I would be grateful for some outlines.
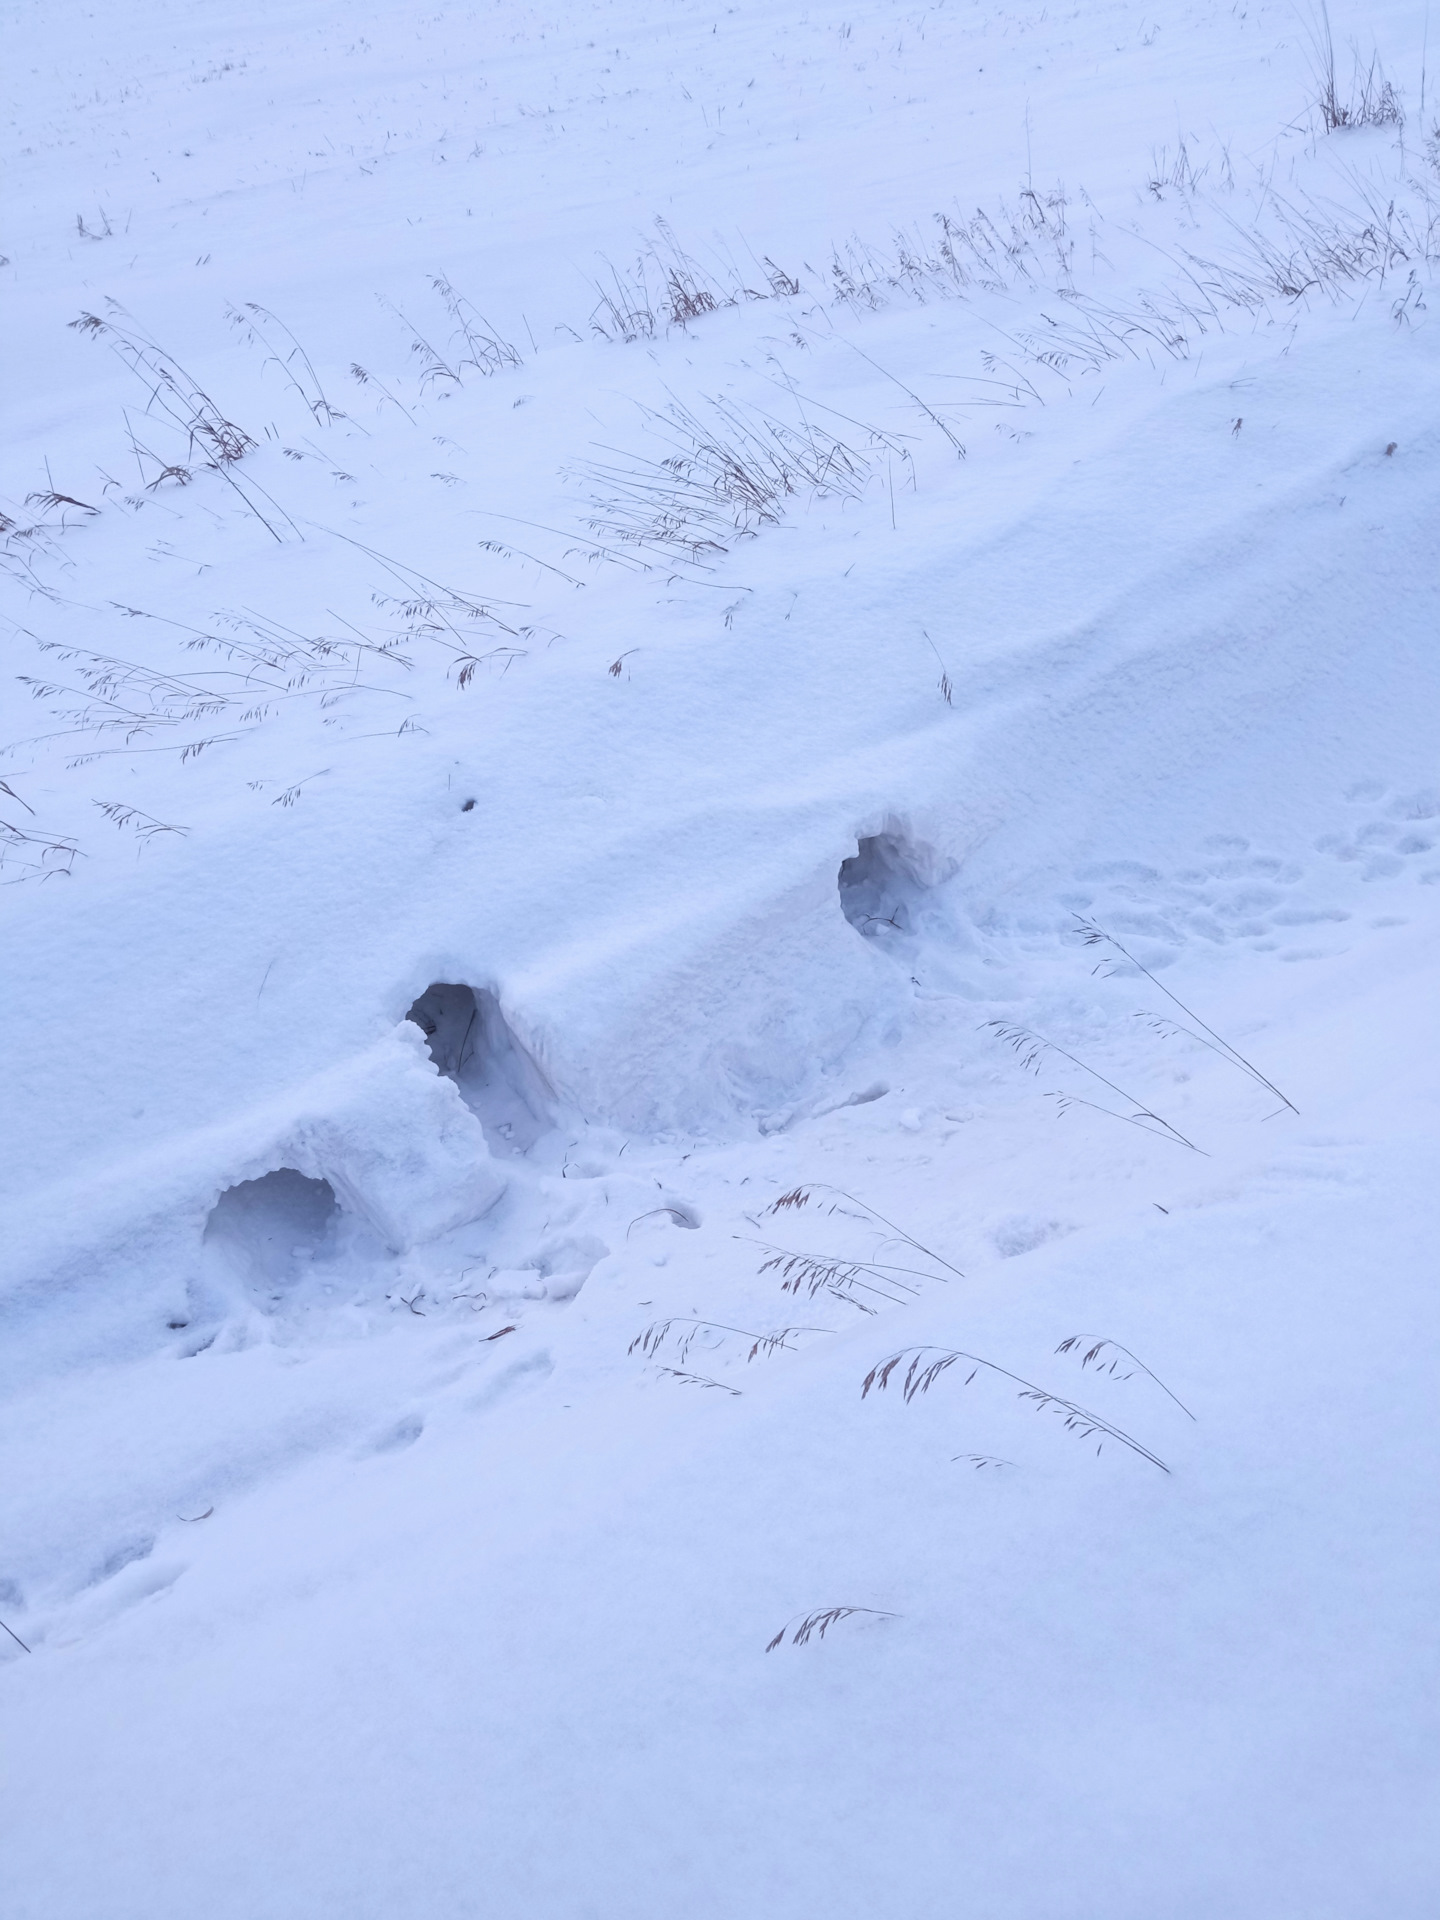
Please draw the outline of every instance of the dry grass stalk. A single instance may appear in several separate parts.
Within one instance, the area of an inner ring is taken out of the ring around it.
[[[862,1382],[862,1398],[887,1389],[896,1370],[909,1358],[901,1388],[906,1405],[921,1395],[925,1395],[950,1368],[965,1364],[970,1370],[963,1384],[968,1385],[983,1371],[1015,1383],[1020,1400],[1030,1402],[1036,1411],[1058,1412],[1066,1429],[1085,1439],[1097,1437],[1097,1456],[1107,1439],[1112,1439],[1167,1474],[1171,1471],[1163,1460],[1128,1433],[1098,1415],[983,1358],[964,1351],[928,1346],[905,1348],[873,1366]]]
[[[118,655],[34,637],[38,649],[71,669],[72,682],[24,674],[16,678],[64,724],[58,732],[39,736],[21,745],[88,735],[98,739],[117,737],[123,745],[87,749],[68,764],[76,767],[111,755],[147,751],[177,752],[183,762],[262,723],[276,708],[308,697],[328,707],[340,698],[366,693],[405,698],[396,688],[378,686],[360,678],[362,667],[382,662],[408,669],[412,662],[399,650],[405,635],[375,642],[360,634],[307,636],[255,613],[214,615],[218,633],[116,603],[115,611],[126,618],[146,620],[177,631],[183,652],[218,656],[226,665],[184,672],[167,671]],[[194,737],[193,728],[223,718],[227,731]],[[166,745],[138,745],[177,731],[192,736]]]
[[[811,1181],[803,1184],[781,1195],[765,1209],[765,1213],[797,1212],[810,1206],[816,1194],[828,1194],[860,1210],[860,1216],[889,1229],[890,1234],[909,1247],[945,1268],[954,1278],[964,1278],[963,1272],[869,1205],[848,1192],[828,1183]],[[846,1212],[832,1202],[815,1208],[816,1213],[837,1214]],[[926,1279],[940,1276],[925,1275]]]
[[[741,1397],[741,1391],[711,1378],[666,1365],[657,1369],[662,1376],[672,1377],[683,1383],[697,1385],[703,1388],[717,1389],[734,1397]]]
[[[1093,921],[1076,913],[1084,944],[1089,947],[1107,946],[1142,974],[1203,1030],[1200,1034],[1174,1024],[1171,1030],[1184,1033],[1228,1061],[1281,1101],[1283,1106],[1298,1116],[1298,1108],[1243,1055],[1183,1003],[1160,979],[1113,936]],[[1093,971],[1109,975],[1113,964],[1103,958]],[[1159,1028],[1154,1016],[1136,1015]]]
[[[1194,1422],[1196,1416],[1156,1375],[1127,1348],[1107,1338],[1096,1338],[1078,1335],[1066,1337],[1055,1349],[1057,1355],[1067,1354],[1083,1348],[1080,1357],[1081,1368],[1090,1368],[1123,1381],[1133,1377],[1130,1373],[1119,1372],[1120,1365],[1127,1363],[1144,1374]]]
[[[990,1030],[1018,1056],[1023,1071],[1036,1072],[1047,1053],[1052,1053],[1070,1062],[1133,1105],[1135,1110],[1129,1114],[1119,1113],[1067,1092],[1050,1093],[1047,1097],[1055,1099],[1062,1114],[1072,1106],[1081,1106],[1136,1126],[1154,1136],[1170,1140],[1198,1153],[1205,1152],[1167,1121],[1078,1057],[1032,1030],[1000,1020],[982,1022],[981,1030]]]
[[[163,834],[174,834],[184,837],[188,836],[189,828],[164,823],[135,807],[121,802],[92,800],[91,804],[95,806],[119,829],[130,828],[143,843]]]
[[[595,490],[595,512],[585,525],[608,541],[700,565],[727,552],[734,542],[780,522],[788,505],[798,497],[858,499],[871,474],[867,455],[801,414],[796,425],[730,400],[711,400],[700,411],[675,401],[662,413],[644,409],[647,424],[672,451],[657,457],[621,453],[619,465],[589,463],[573,472]]]
[[[1327,0],[1318,0],[1316,12],[1306,24],[1318,93],[1317,103],[1326,131],[1403,124],[1404,114],[1397,91],[1384,74],[1376,51],[1365,65],[1357,46],[1351,42],[1353,72],[1348,92],[1342,92],[1338,80],[1337,62]]]
[[[607,259],[602,277],[592,283],[597,302],[590,316],[590,329],[604,339],[628,343],[652,339],[671,327],[684,328],[709,314],[744,303],[798,296],[800,280],[777,266],[768,256],[759,262],[767,291],[748,285],[732,261],[723,264],[718,275],[705,268],[681,246],[664,218],[655,218],[656,238],[643,247],[631,265],[622,271]]]
[[[889,1304],[901,1304],[918,1296],[921,1290],[902,1276],[911,1270],[833,1256],[815,1256],[752,1241],[768,1255],[758,1270],[761,1275],[778,1270],[783,1291],[812,1299],[823,1291],[871,1316],[878,1310],[866,1301],[855,1297],[856,1290],[869,1294]],[[922,1280],[935,1277],[921,1273]]]
[[[12,1640],[28,1654],[33,1650],[2,1620],[0,1620],[0,1626]]]
[[[765,1649],[767,1653],[781,1647],[789,1633],[791,1645],[799,1646],[807,1644],[812,1637],[823,1640],[830,1629],[844,1620],[863,1615],[878,1620],[896,1619],[898,1615],[890,1611],[858,1606],[833,1606],[814,1611],[795,1621],[788,1622],[767,1644]]]
[[[781,1352],[795,1352],[794,1337],[805,1334],[828,1334],[834,1330],[803,1326],[788,1326],[771,1333],[758,1333],[698,1318],[674,1316],[650,1325],[631,1341],[626,1352],[656,1359],[668,1342],[675,1357],[683,1367],[692,1347],[703,1333],[720,1335],[718,1345],[731,1338],[751,1343],[744,1359],[746,1363]]]
[[[458,368],[470,366],[487,377],[507,368],[519,368],[523,363],[517,348],[502,337],[468,299],[457,291],[444,274],[431,275],[431,285],[443,302],[464,344],[465,353],[456,360]]]
[[[835,1196],[815,1208],[818,1215],[847,1217],[889,1229],[886,1240],[892,1239],[947,1270],[943,1273],[870,1258],[844,1255],[817,1255],[750,1239],[767,1254],[759,1273],[779,1272],[783,1291],[812,1298],[824,1292],[872,1316],[878,1310],[872,1301],[901,1305],[920,1296],[924,1283],[946,1280],[948,1276],[963,1278],[960,1270],[851,1194],[822,1182],[808,1183],[782,1194],[763,1211],[768,1215],[797,1212],[810,1206],[817,1192]]]
[[[17,869],[4,884],[14,884],[20,880],[51,877],[57,874],[70,876],[75,858],[83,856],[77,842],[72,839],[20,824],[16,821],[0,818],[0,871],[6,868]],[[0,780],[0,794],[26,812],[34,821],[35,811],[5,780]]]
[[[671,1203],[648,1210],[632,1219],[627,1228],[626,1237],[628,1239],[635,1226],[648,1219],[660,1217],[668,1218],[672,1224],[683,1229],[694,1230],[699,1221],[685,1208]]]
[[[230,308],[228,318],[250,344],[257,344],[264,349],[268,361],[276,365],[318,423],[328,425],[347,417],[329,402],[309,355],[288,326],[267,309],[253,302],[245,302],[243,309]],[[266,326],[284,335],[289,348],[274,346],[265,330]]]
[[[114,316],[125,311],[112,301],[112,317],[106,320],[87,310],[69,325],[79,332],[106,339],[121,360],[149,389],[145,412],[154,415],[184,436],[186,449],[184,462],[167,461],[131,434],[131,442],[144,483],[152,490],[169,477],[185,485],[196,468],[220,475],[277,542],[284,542],[282,533],[251,495],[258,494],[298,539],[303,537],[296,523],[265,490],[252,481],[243,485],[232,470],[258,443],[224,413],[211,396],[170,354],[125,316],[126,325]],[[144,462],[149,458],[158,471],[147,479]]]

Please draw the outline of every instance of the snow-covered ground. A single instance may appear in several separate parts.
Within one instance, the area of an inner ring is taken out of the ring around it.
[[[9,24],[0,800],[4,994],[0,1908],[7,1920],[672,1919],[1412,1920],[1437,1902],[1436,938],[1440,935],[1440,339],[1432,326],[1440,173],[1422,7],[1333,8],[1337,103],[1373,123],[1326,130],[1323,15],[1287,4],[703,6],[692,0],[386,7],[24,1]]]

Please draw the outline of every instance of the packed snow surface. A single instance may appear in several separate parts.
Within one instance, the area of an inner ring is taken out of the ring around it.
[[[993,0],[392,6],[18,0],[7,33],[0,856],[4,987],[0,1906],[6,1920],[875,1920],[1417,1920],[1438,1902],[1436,942],[1440,934],[1440,338],[1432,325],[1440,169],[1423,8],[1168,0],[1011,9]]]

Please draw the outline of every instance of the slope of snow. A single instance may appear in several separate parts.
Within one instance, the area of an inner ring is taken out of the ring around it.
[[[3,1253],[5,1912],[28,1916],[610,1915],[1420,1916],[1435,1897],[1434,951],[1440,916],[1436,511],[1440,506],[1440,353],[1429,319],[1437,177],[1416,9],[1333,15],[1342,91],[1375,40],[1408,117],[1327,134],[1315,106],[1318,15],[1204,4],[1010,12],[998,6],[656,7],[191,10],[136,1],[106,13],[34,7],[17,23],[7,259],[5,495]]]

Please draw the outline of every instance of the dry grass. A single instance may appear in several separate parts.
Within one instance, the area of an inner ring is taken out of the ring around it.
[[[1352,70],[1348,88],[1341,87],[1327,0],[1321,0],[1307,25],[1317,94],[1316,102],[1327,133],[1350,128],[1397,126],[1403,124],[1404,112],[1397,92],[1384,73],[1377,52],[1372,52],[1367,62],[1353,41],[1350,47]]]
[[[16,819],[0,818],[0,872],[10,869],[4,884],[13,884],[19,880],[71,875],[75,858],[83,857],[77,842],[68,837],[48,832],[37,825],[34,810],[7,781],[0,780],[0,795],[14,808],[22,808],[32,824],[26,825]]]
[[[725,554],[736,541],[778,524],[796,499],[859,499],[872,473],[870,452],[817,425],[801,406],[793,422],[732,400],[710,400],[692,407],[675,400],[662,412],[642,409],[647,428],[666,450],[653,455],[619,452],[618,463],[591,462],[570,471],[592,491],[593,510],[585,526],[605,541],[662,559],[702,565]]]
[[[885,1232],[880,1247],[893,1241],[942,1268],[945,1272],[872,1258],[799,1251],[745,1236],[735,1236],[761,1248],[766,1256],[758,1272],[779,1274],[783,1291],[812,1299],[823,1292],[872,1316],[880,1304],[903,1305],[920,1296],[925,1285],[963,1277],[960,1270],[856,1197],[825,1183],[808,1183],[784,1193],[765,1209],[761,1217],[795,1213],[811,1207],[816,1195],[830,1195],[813,1208],[820,1217],[844,1216]]]
[[[905,394],[922,418],[962,457],[966,448],[952,416],[964,410],[1026,407],[1043,402],[1042,372],[1068,384],[1119,360],[1185,361],[1207,335],[1317,295],[1336,298],[1404,268],[1412,273],[1437,258],[1437,219],[1427,194],[1410,206],[1355,179],[1343,208],[1302,195],[1286,199],[1264,180],[1245,219],[1237,215],[1228,154],[1218,189],[1232,204],[1201,199],[1207,171],[1182,140],[1175,156],[1158,156],[1149,184],[1153,199],[1178,194],[1195,229],[1203,211],[1228,242],[1222,253],[1160,247],[1174,269],[1162,285],[1114,301],[1077,285],[1066,194],[1025,188],[1014,207],[934,215],[930,230],[897,230],[886,247],[853,240],[835,251],[819,285],[833,304],[861,315],[900,300],[960,299],[975,304],[992,336],[976,374],[945,373],[963,397],[932,404],[848,338],[841,341]],[[781,518],[798,500],[858,497],[875,471],[877,453],[912,458],[902,440],[866,427],[849,440],[815,425],[815,409],[789,388],[800,409],[797,424],[733,401],[674,402],[662,413],[647,411],[647,424],[671,449],[659,457],[625,452],[618,463],[593,463],[571,470],[591,491],[594,510],[587,527],[623,549],[704,564]],[[745,299],[772,297],[735,277],[724,282],[704,273],[661,225],[662,237],[628,277],[611,270],[591,326],[609,340],[638,341]],[[771,296],[800,289],[798,276],[771,281]]]
[[[1197,1417],[1154,1373],[1127,1348],[1106,1337],[1071,1335],[1061,1342],[1055,1350],[1057,1355],[1078,1353],[1082,1368],[1091,1368],[1122,1381],[1132,1378],[1134,1373],[1120,1370],[1127,1366],[1144,1374],[1192,1421]]]
[[[858,1212],[849,1215],[884,1227],[897,1240],[945,1268],[952,1277],[964,1278],[963,1272],[871,1206],[846,1191],[824,1182],[806,1182],[780,1196],[764,1211],[769,1214],[796,1213],[813,1206],[816,1194],[832,1196],[813,1208],[818,1215],[839,1215],[855,1208]],[[845,1207],[839,1206],[838,1201],[847,1203]]]
[[[1070,1063],[1132,1105],[1131,1113],[1120,1113],[1068,1092],[1054,1091],[1045,1096],[1057,1101],[1057,1111],[1062,1114],[1074,1106],[1079,1106],[1117,1119],[1202,1154],[1203,1150],[1166,1120],[1077,1056],[1035,1031],[1010,1022],[993,1019],[982,1023],[981,1031],[990,1031],[1015,1053],[1023,1071],[1038,1073],[1045,1058],[1051,1054]]]
[[[757,1271],[762,1275],[776,1271],[780,1274],[782,1291],[812,1299],[824,1292],[871,1316],[878,1310],[869,1300],[856,1297],[859,1292],[884,1303],[900,1305],[919,1296],[922,1289],[907,1277],[912,1270],[838,1256],[808,1254],[774,1246],[767,1242],[751,1241],[768,1255]],[[918,1279],[934,1279],[934,1275],[918,1274]]]
[[[682,1229],[693,1230],[698,1229],[699,1221],[688,1208],[677,1204],[664,1204],[636,1216],[629,1224],[626,1231],[627,1240],[635,1226],[646,1220],[659,1217],[668,1218],[672,1224]]]
[[[952,1368],[963,1365],[969,1369],[963,1384],[970,1385],[982,1371],[1015,1384],[1020,1400],[1030,1403],[1037,1412],[1049,1411],[1060,1415],[1065,1428],[1082,1439],[1095,1438],[1097,1456],[1111,1439],[1169,1475],[1170,1469],[1161,1458],[1135,1438],[1101,1416],[1039,1386],[1005,1368],[972,1353],[925,1345],[903,1349],[872,1367],[862,1382],[862,1400],[874,1392],[886,1391],[896,1371],[909,1360],[900,1385],[905,1404],[927,1393]]]
[[[131,607],[115,608],[123,617],[157,623],[179,633],[182,652],[218,658],[226,664],[183,671],[159,669],[127,657],[31,636],[39,651],[69,670],[67,678],[21,674],[16,677],[62,726],[6,748],[82,739],[113,744],[89,745],[69,759],[72,768],[139,751],[176,753],[182,763],[263,723],[278,708],[305,698],[332,705],[339,698],[364,693],[406,698],[399,690],[360,678],[365,664],[380,661],[406,670],[412,662],[400,650],[400,640],[372,641],[361,635],[305,636],[255,614],[215,616],[218,631],[199,628]]]
[[[1146,978],[1180,1009],[1201,1031],[1143,1014],[1135,1015],[1158,1031],[1183,1034],[1221,1057],[1282,1102],[1282,1106],[1298,1116],[1298,1109],[1259,1069],[1182,1002],[1154,973],[1141,962],[1115,937],[1093,920],[1074,914],[1083,942],[1087,947],[1108,949]],[[1093,971],[1110,975],[1113,971],[1113,962],[1103,956]]]
[[[975,374],[945,373],[962,400],[932,403],[853,341],[835,336],[903,394],[929,430],[963,453],[956,412],[1042,404],[1050,376],[1067,384],[1118,359],[1185,360],[1211,330],[1266,321],[1303,300],[1350,297],[1400,271],[1410,277],[1396,319],[1420,301],[1419,277],[1440,255],[1440,221],[1425,180],[1388,192],[1350,177],[1339,203],[1277,193],[1267,178],[1240,193],[1228,158],[1214,168],[1182,142],[1153,160],[1147,191],[1194,231],[1204,222],[1224,245],[1160,248],[1170,264],[1160,285],[1110,301],[1100,294],[1105,220],[1088,208],[1090,281],[1078,284],[1082,235],[1069,195],[1028,185],[1008,206],[941,212],[877,245],[855,238],[831,250],[820,271],[753,255],[743,270],[719,248],[705,265],[659,220],[630,268],[608,266],[597,288],[591,331],[613,341],[645,341],[752,302],[818,301],[855,317],[904,301],[964,300],[990,333]],[[67,674],[26,679],[61,724],[50,740],[92,739],[86,758],[137,752],[175,753],[183,762],[239,737],[284,702],[365,692],[401,697],[390,668],[365,678],[382,652],[404,673],[419,642],[439,646],[458,687],[522,658],[534,634],[515,608],[442,587],[354,541],[401,584],[382,605],[396,635],[299,636],[263,620],[259,634],[187,632],[186,651],[245,644],[210,667],[142,664],[92,638],[81,649],[39,639]],[[679,398],[643,416],[656,445],[576,469],[592,495],[586,558],[633,568],[705,567],[803,504],[858,501],[876,477],[893,488],[893,462],[912,463],[908,441],[806,399],[777,366],[785,405]],[[115,302],[70,324],[111,348],[144,390],[144,404],[125,420],[141,491],[130,504],[212,473],[279,543],[310,533],[254,477],[256,438],[149,332]],[[414,384],[388,383],[353,361],[351,375],[418,428],[426,423],[416,400],[521,366],[520,350],[441,272],[428,282],[447,319],[434,324],[386,303],[408,335]],[[64,536],[104,511],[105,496],[54,483],[53,479],[0,519],[0,563],[26,594],[61,606],[47,561],[65,564]],[[240,303],[229,317],[322,428],[344,421],[321,367],[285,322],[257,302]],[[1322,115],[1328,128],[1399,124],[1399,98],[1375,59],[1355,57],[1351,88],[1342,87],[1324,5],[1315,23]],[[0,820],[0,861],[17,877],[69,872],[81,850],[69,835],[43,833],[20,805]],[[858,1296],[887,1269],[776,1248],[788,1283]],[[1192,1033],[1291,1107],[1292,1103],[1230,1045],[1199,1022]],[[1139,1104],[1113,1116],[1199,1148]],[[117,824],[144,838],[177,831],[140,810]],[[809,317],[824,318],[814,304],[791,320],[796,345],[811,346]],[[578,587],[585,584],[550,561],[519,555]],[[948,670],[939,655],[941,698],[954,698]],[[508,559],[518,551],[488,540],[481,546]],[[1058,1104],[1096,1104],[1056,1093]]]
[[[888,1620],[900,1617],[893,1612],[861,1606],[841,1605],[816,1610],[787,1623],[766,1645],[765,1652],[775,1651],[784,1643],[788,1633],[791,1645],[800,1646],[808,1644],[812,1637],[823,1640],[831,1628],[848,1619],[863,1616],[877,1620]]]
[[[800,1335],[830,1333],[834,1330],[802,1326],[790,1326],[768,1333],[757,1333],[704,1319],[677,1316],[653,1323],[632,1340],[627,1350],[628,1354],[638,1353],[649,1359],[656,1359],[667,1350],[682,1367],[695,1343],[707,1332],[719,1336],[716,1346],[735,1340],[750,1343],[744,1357],[746,1363],[782,1352],[797,1351],[793,1343]]]
[[[258,442],[228,417],[211,395],[115,302],[108,320],[86,310],[69,325],[80,333],[103,339],[148,391],[143,414],[159,428],[179,436],[178,457],[172,457],[173,448],[158,452],[129,424],[130,447],[145,489],[152,492],[168,481],[185,486],[200,469],[221,475],[245,507],[279,543],[286,538],[282,525],[296,538],[302,538],[298,527],[281,505],[252,479],[242,482],[233,470]],[[256,495],[266,503],[266,511],[257,504]]]
[[[667,222],[657,215],[654,236],[642,246],[632,263],[622,269],[606,259],[600,276],[592,284],[596,299],[589,323],[592,332],[603,339],[629,344],[653,339],[671,328],[683,329],[707,315],[750,302],[793,297],[801,293],[800,279],[777,266],[768,256],[755,262],[754,285],[731,259],[708,269],[681,246]]]
[[[456,369],[471,368],[487,377],[506,369],[519,368],[523,363],[518,349],[499,332],[443,274],[431,275],[431,286],[441,299],[454,325],[456,338],[463,350],[456,355]]]
[[[92,800],[91,804],[100,810],[105,817],[120,830],[131,830],[142,845],[161,835],[170,834],[186,837],[189,832],[188,828],[162,822],[136,807],[115,801]]]
[[[1,1619],[0,1628],[24,1651],[28,1654],[33,1650]]]
[[[727,1385],[714,1379],[667,1365],[662,1365],[658,1370],[662,1376],[673,1378],[684,1384],[692,1384],[708,1389],[715,1389],[733,1397],[741,1397],[741,1390]]]
[[[347,416],[331,405],[309,355],[287,325],[267,309],[253,302],[245,302],[242,308],[229,308],[228,317],[248,343],[262,347],[268,362],[278,367],[285,380],[319,424],[328,426]],[[271,339],[271,333],[283,336],[278,344]]]

